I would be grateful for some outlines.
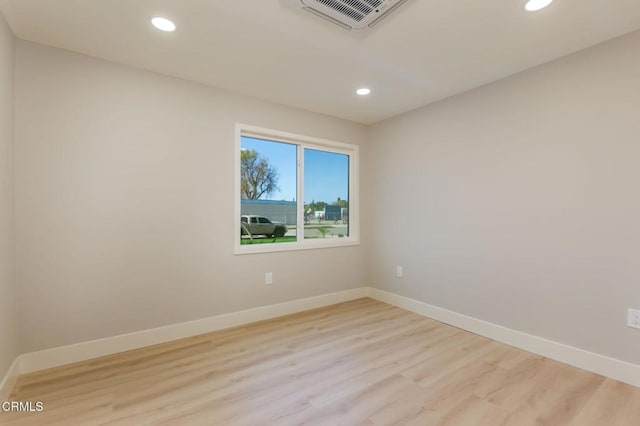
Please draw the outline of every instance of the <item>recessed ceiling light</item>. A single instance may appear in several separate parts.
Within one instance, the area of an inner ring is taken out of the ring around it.
[[[151,23],[158,29],[162,31],[169,32],[175,31],[176,27],[176,25],[170,20],[166,18],[160,17],[156,17],[152,18]]]
[[[526,4],[525,9],[528,11],[536,11],[544,8],[550,5],[553,1],[554,0],[529,0]]]
[[[369,95],[371,92],[372,91],[368,88],[361,88],[356,91],[356,92],[358,95],[363,96]]]

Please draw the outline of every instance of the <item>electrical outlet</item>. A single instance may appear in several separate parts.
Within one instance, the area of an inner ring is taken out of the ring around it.
[[[629,327],[638,328],[640,329],[640,310],[638,309],[628,309],[628,322],[627,324]]]
[[[403,267],[401,266],[397,266],[396,269],[396,277],[401,278],[403,277]]]
[[[273,276],[272,272],[268,272],[266,273],[265,274],[265,285],[271,285],[273,282]]]

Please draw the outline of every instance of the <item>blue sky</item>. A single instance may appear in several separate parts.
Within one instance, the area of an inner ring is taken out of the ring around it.
[[[335,202],[337,198],[348,199],[348,156],[324,151],[305,149],[305,203],[316,201]],[[280,190],[267,197],[273,200],[286,200],[291,201],[296,199],[296,145],[262,140],[242,136],[242,149],[253,149],[268,159],[269,163],[277,168],[279,176],[278,185]]]

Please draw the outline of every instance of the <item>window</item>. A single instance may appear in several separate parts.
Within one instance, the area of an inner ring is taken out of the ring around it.
[[[358,244],[357,146],[238,124],[236,141],[236,213],[235,226],[237,230],[235,249],[236,254],[266,252],[351,245]]]

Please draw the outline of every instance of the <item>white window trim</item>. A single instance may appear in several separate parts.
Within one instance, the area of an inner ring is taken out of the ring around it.
[[[236,128],[234,158],[235,182],[234,209],[235,215],[234,246],[236,255],[245,254],[265,253],[312,249],[341,247],[359,245],[360,216],[359,211],[359,147],[355,145],[259,127],[245,124],[237,123]],[[240,164],[241,140],[242,136],[246,136],[294,144],[301,148],[297,150],[298,154],[297,175],[297,229],[298,241],[291,243],[282,243],[251,245],[241,245],[239,235],[241,216],[241,190],[240,183],[241,177]],[[304,160],[304,148],[319,149],[349,155],[349,236],[341,238],[313,239],[304,239],[304,201],[303,197],[304,179],[301,165]]]

